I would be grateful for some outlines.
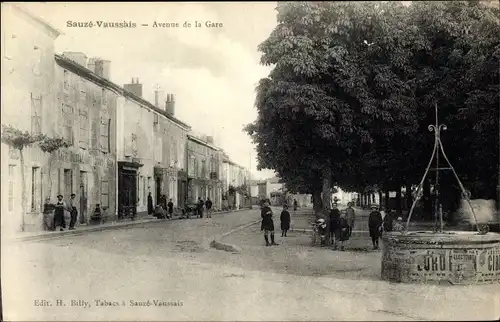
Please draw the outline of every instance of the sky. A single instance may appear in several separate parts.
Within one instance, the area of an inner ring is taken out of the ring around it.
[[[268,170],[258,172],[255,147],[246,133],[242,129],[244,125],[255,120],[257,115],[255,105],[255,87],[259,80],[269,74],[270,68],[260,65],[260,54],[256,47],[267,38],[276,25],[276,2],[150,3],[23,3],[24,7],[64,33],[57,38],[55,47],[57,54],[65,51],[82,52],[89,57],[98,57],[111,61],[110,80],[120,85],[129,83],[134,76],[143,84],[143,97],[153,103],[157,84],[163,92],[176,94],[175,116],[189,125],[197,132],[213,136],[216,145],[224,149],[234,162],[252,170],[252,178],[257,179],[272,177],[275,172]],[[96,26],[96,21],[113,22],[136,22],[137,28],[104,28]],[[68,27],[68,22],[93,22],[93,27]],[[155,21],[159,23],[178,23],[179,27],[152,27]],[[207,21],[223,24],[218,27],[206,27]],[[192,27],[183,27],[185,22],[190,23]],[[195,27],[196,20],[202,27]]]

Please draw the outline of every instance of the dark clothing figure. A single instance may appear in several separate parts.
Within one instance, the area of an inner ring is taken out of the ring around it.
[[[384,231],[389,232],[393,230],[393,218],[392,214],[388,211],[387,211],[385,216],[383,219],[383,225]]]
[[[77,222],[78,214],[77,208],[73,206],[71,212],[71,218],[69,226],[70,231],[71,230],[73,230],[76,222]]]
[[[200,198],[199,198],[197,210],[198,210],[198,214],[199,218],[202,218],[203,216],[204,201]]]
[[[329,225],[330,231],[330,238],[332,242],[332,244],[336,245],[336,240],[337,242],[340,238],[340,211],[336,208],[335,208],[330,211]]]
[[[66,226],[65,220],[65,216],[64,212],[66,207],[65,203],[63,201],[59,201],[55,204],[54,219],[54,229],[55,231],[56,227],[61,227],[60,230],[63,231]]]
[[[167,210],[167,199],[166,195],[162,195],[162,197],[161,204],[164,209]]]
[[[285,209],[281,212],[280,219],[281,223],[282,237],[286,237],[287,232],[290,228],[291,217],[289,212]]]
[[[274,224],[272,216],[272,210],[266,205],[264,205],[261,210],[261,216],[262,220],[261,227],[261,231],[264,231],[264,237],[266,242],[266,246],[277,245],[275,242],[274,235]],[[269,243],[269,233],[271,238],[271,243]]]
[[[207,199],[205,203],[205,206],[207,210],[211,209],[212,207],[212,201],[209,199]]]
[[[151,195],[151,193],[149,193],[147,198],[147,202],[148,212],[149,215],[154,213],[154,210],[153,199]]]
[[[347,219],[343,217],[340,217],[339,223],[339,227],[340,233],[339,240],[343,242],[349,240],[350,235],[349,226]]]
[[[52,231],[55,230],[54,222],[53,213],[55,209],[55,205],[51,203],[48,200],[44,203],[43,208],[43,226],[44,230],[48,231]]]
[[[168,214],[170,218],[173,216],[173,209],[174,205],[172,201],[168,201],[170,202],[167,205],[168,210]]]
[[[297,200],[294,200],[293,203],[293,207],[294,211],[296,211],[298,207],[298,203]]]
[[[377,249],[379,244],[379,240],[381,232],[381,227],[383,223],[382,215],[379,211],[375,210],[370,213],[368,221],[369,230],[370,236],[372,240],[374,250],[375,249]]]

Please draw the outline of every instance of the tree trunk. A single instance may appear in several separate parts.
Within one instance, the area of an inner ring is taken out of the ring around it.
[[[398,216],[401,216],[402,214],[402,192],[401,185],[398,184],[398,187],[396,193],[396,212]]]
[[[24,158],[23,149],[19,149],[20,155],[21,174],[22,192],[22,204],[21,225],[21,231],[24,232],[25,230],[25,219],[26,211],[27,195],[26,188],[25,175],[24,162]]]
[[[312,199],[313,197],[313,209],[316,215],[320,213],[322,209],[321,190],[322,189],[315,189],[313,192]]]
[[[390,204],[389,199],[390,192],[387,188],[384,192],[385,197],[384,204],[386,210],[390,208]]]
[[[322,188],[323,208],[326,212],[330,210],[331,206],[331,198],[332,200],[330,189],[331,191],[331,170],[328,168],[324,170],[323,174],[322,183],[323,183]]]

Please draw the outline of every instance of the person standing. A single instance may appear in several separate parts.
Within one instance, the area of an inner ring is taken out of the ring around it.
[[[321,219],[318,219],[316,223],[318,228],[318,234],[320,235],[321,247],[324,247],[326,244],[327,225],[327,224],[324,219],[320,218]]]
[[[266,242],[266,246],[277,245],[279,244],[275,243],[274,228],[274,224],[272,216],[273,214],[271,209],[269,200],[267,200],[269,199],[265,200],[263,206],[261,210],[261,216],[262,220],[261,225],[261,231],[264,231],[264,237]],[[271,239],[271,244],[269,241],[269,234]]]
[[[51,202],[49,197],[48,196],[45,200],[43,207],[43,220],[44,230],[51,231],[55,230],[53,213],[55,209],[55,205]]]
[[[197,207],[198,213],[199,218],[203,218],[204,205],[204,201],[203,201],[200,196],[198,199],[198,203]]]
[[[296,199],[294,199],[293,203],[293,207],[294,211],[297,211],[298,205],[298,203]]]
[[[78,217],[78,213],[77,208],[75,204],[76,194],[72,193],[70,197],[69,203],[68,207],[69,206],[71,217],[69,226],[69,230],[73,230],[75,229],[74,227],[76,223]]]
[[[379,245],[379,240],[381,231],[381,227],[383,223],[383,218],[376,205],[372,205],[371,207],[372,211],[369,215],[368,221],[369,231],[370,236],[372,240],[373,248],[374,250],[378,249]]]
[[[385,215],[383,219],[383,225],[384,231],[389,232],[393,230],[393,216],[390,209],[388,209],[385,211]]]
[[[147,201],[148,215],[154,214],[153,198],[152,197],[151,192],[148,193]]]
[[[394,225],[394,231],[401,232],[405,230],[405,227],[403,223],[402,217],[398,217],[395,224]]]
[[[173,218],[173,209],[174,205],[172,199],[169,199],[169,201],[167,205],[168,210],[167,214],[167,218],[169,219]]]
[[[290,228],[291,217],[289,212],[287,209],[289,208],[285,205],[283,206],[283,210],[281,213],[280,218],[282,234],[281,236],[283,237],[287,237],[287,232]]]
[[[352,202],[350,202],[349,201],[348,206],[346,209],[346,216],[347,222],[349,227],[348,228],[349,237],[351,237],[353,228],[355,223],[355,214],[354,210],[352,206],[353,206]]]
[[[349,230],[349,226],[347,218],[347,214],[343,212],[342,211],[340,215],[339,226],[339,234],[340,248],[343,252],[344,248],[345,242],[349,240],[350,236]]]
[[[205,202],[205,206],[207,214],[207,218],[211,218],[211,214],[212,204],[213,206],[212,202],[208,196],[207,199]]]
[[[65,220],[65,215],[64,211],[68,208],[63,200],[63,196],[59,194],[57,197],[58,200],[55,205],[54,216],[54,230],[56,230],[58,226],[59,228],[60,226],[60,231],[64,231],[66,227]]]
[[[338,208],[334,207],[330,212],[330,234],[329,234],[331,241],[332,246],[333,245],[334,249],[337,249],[337,242],[339,241],[340,237],[340,212]]]

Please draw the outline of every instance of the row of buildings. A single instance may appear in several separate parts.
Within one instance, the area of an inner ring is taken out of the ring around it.
[[[212,137],[195,135],[191,127],[175,116],[175,95],[156,90],[154,104],[143,98],[142,85],[138,78],[133,78],[129,84],[119,85],[110,80],[111,61],[90,57],[78,52],[66,52],[60,55],[54,52],[54,43],[61,32],[17,4],[2,4],[2,123],[32,134],[44,134],[50,137],[60,137],[72,145],[68,148],[62,148],[51,154],[43,153],[36,143],[23,150],[23,161],[19,151],[6,144],[1,144],[2,228],[6,231],[41,229],[42,207],[45,198],[49,197],[54,201],[57,194],[62,194],[66,200],[75,192],[81,224],[87,223],[97,204],[108,218],[121,218],[147,211],[147,199],[150,192],[155,204],[163,194],[172,199],[176,207],[182,207],[187,203],[210,197],[216,209],[231,206],[240,208],[240,196],[230,203],[228,193],[232,195],[230,187],[237,187],[236,195],[244,196],[244,188],[248,186],[249,171],[233,162],[221,148],[216,146]],[[23,184],[26,194],[22,196]]]

